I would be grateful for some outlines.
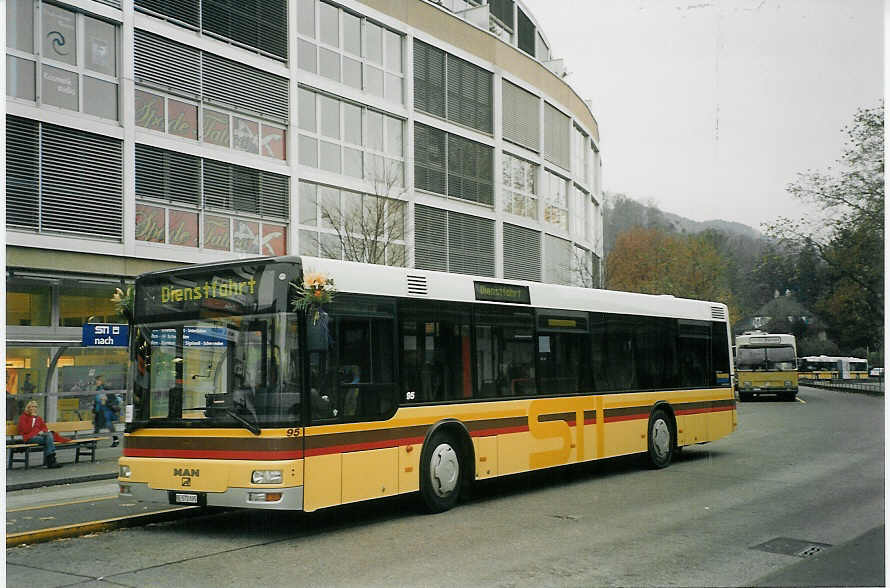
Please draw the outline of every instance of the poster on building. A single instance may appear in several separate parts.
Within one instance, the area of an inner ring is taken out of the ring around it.
[[[271,255],[275,256],[286,255],[286,226],[263,223],[262,230],[262,246],[261,255]]]
[[[135,235],[137,240],[151,242],[164,243],[166,239],[165,230],[165,208],[150,206],[142,204],[137,204],[135,216]]]
[[[169,214],[169,240],[170,244],[190,247],[198,247],[198,239],[199,235],[198,222],[198,213],[192,212],[170,209]]]
[[[228,251],[231,249],[230,244],[230,222],[228,218],[209,215],[205,215],[204,220],[204,248],[217,250]]]

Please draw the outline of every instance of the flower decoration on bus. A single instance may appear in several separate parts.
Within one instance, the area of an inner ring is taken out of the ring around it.
[[[133,318],[134,300],[135,290],[133,286],[128,286],[125,291],[120,288],[116,288],[114,293],[110,300],[112,302],[117,313],[127,319],[128,322],[131,322]]]
[[[317,323],[320,317],[322,307],[332,301],[336,291],[333,278],[318,272],[309,272],[304,275],[302,284],[291,283],[297,291],[292,301],[292,305],[295,310],[302,310],[311,316],[313,325]]]

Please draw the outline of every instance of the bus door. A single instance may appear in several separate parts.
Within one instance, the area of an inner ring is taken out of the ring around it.
[[[393,416],[397,407],[397,391],[395,381],[395,302],[387,298],[339,294],[328,313],[322,313],[318,320],[306,318],[306,346],[308,362],[309,424],[305,437],[305,465],[304,508],[307,510],[399,493],[399,447],[380,441],[388,436],[383,425],[372,428],[363,423],[385,420]]]

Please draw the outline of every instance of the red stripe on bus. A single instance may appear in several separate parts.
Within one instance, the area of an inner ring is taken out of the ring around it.
[[[124,448],[123,455],[127,457],[185,458],[192,459],[265,460],[300,459],[304,456],[302,451],[246,451],[214,450],[189,450],[167,449],[148,449]]]
[[[674,414],[680,415],[701,414],[735,410],[735,406],[716,406],[712,407],[698,409],[676,410]]]
[[[649,413],[638,413],[636,414],[625,415],[615,416],[606,416],[605,423],[634,420],[649,419]]]

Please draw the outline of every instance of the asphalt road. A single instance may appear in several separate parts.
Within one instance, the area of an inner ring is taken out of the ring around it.
[[[226,512],[7,549],[7,585],[240,586],[585,586],[884,585],[884,398],[802,387],[799,402],[760,400],[740,404],[740,429],[724,440],[687,449],[667,470],[646,470],[638,458],[619,458],[594,464],[512,477],[477,485],[471,497],[452,511],[436,515],[417,514],[412,497],[399,497],[310,513]]]

